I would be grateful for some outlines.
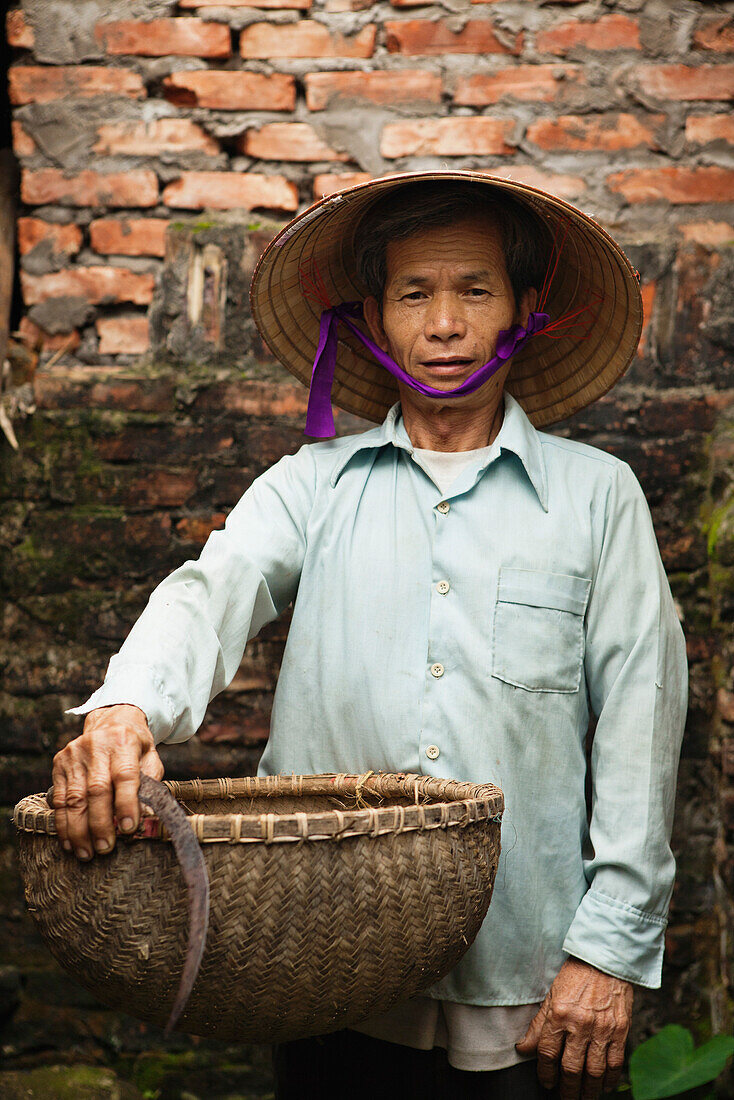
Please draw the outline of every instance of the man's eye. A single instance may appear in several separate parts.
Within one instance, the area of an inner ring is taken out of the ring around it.
[[[482,296],[486,296],[490,293],[486,289],[477,287],[469,288],[467,293],[471,296],[478,297]]]
[[[419,300],[425,298],[424,292],[417,291],[413,292],[410,292],[404,295],[403,296],[403,300]]]

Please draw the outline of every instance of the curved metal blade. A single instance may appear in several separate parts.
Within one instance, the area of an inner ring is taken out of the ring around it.
[[[164,784],[142,773],[140,779],[139,798],[153,809],[168,831],[187,887],[189,924],[187,949],[178,990],[165,1030],[166,1035],[170,1034],[182,1013],[195,982],[205,947],[209,916],[209,880],[205,861],[199,844],[188,822],[187,815]]]

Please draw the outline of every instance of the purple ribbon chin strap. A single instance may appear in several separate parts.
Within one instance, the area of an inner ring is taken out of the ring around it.
[[[452,390],[441,390],[412,378],[389,356],[378,347],[354,322],[363,316],[361,303],[346,303],[324,310],[321,315],[319,339],[312,371],[305,431],[306,435],[318,438],[334,437],[335,431],[331,402],[331,393],[334,377],[338,344],[338,324],[344,323],[372,354],[377,361],[397,379],[426,396],[452,397],[472,393],[487,381],[517,351],[534,335],[542,331],[550,322],[549,314],[531,311],[526,328],[518,324],[499,332],[495,354],[491,360],[475,371],[463,382]]]

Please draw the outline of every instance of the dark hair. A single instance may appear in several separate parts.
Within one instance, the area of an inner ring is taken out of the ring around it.
[[[370,293],[381,305],[387,276],[386,263],[387,245],[392,241],[407,239],[427,228],[439,227],[483,215],[493,220],[500,229],[507,271],[517,305],[526,290],[533,287],[540,289],[546,272],[551,243],[547,227],[528,207],[505,195],[490,195],[487,188],[480,184],[455,182],[428,181],[409,184],[379,200],[364,215],[355,232],[354,247],[358,274]]]

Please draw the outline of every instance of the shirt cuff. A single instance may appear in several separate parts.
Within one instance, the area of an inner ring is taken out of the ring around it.
[[[136,668],[127,676],[118,674],[106,680],[102,686],[94,692],[84,704],[70,709],[64,713],[79,715],[85,715],[96,708],[120,704],[134,705],[144,712],[156,746],[164,741],[169,735],[174,724],[174,703],[164,692],[162,685],[150,679],[149,672],[145,680],[140,674],[140,669]]]
[[[627,903],[590,889],[582,899],[563,944],[564,951],[608,974],[648,988],[660,988],[665,934],[667,918],[645,912]]]

